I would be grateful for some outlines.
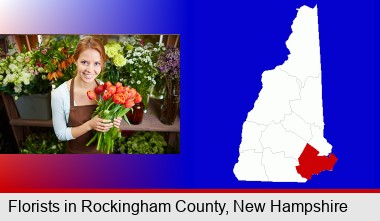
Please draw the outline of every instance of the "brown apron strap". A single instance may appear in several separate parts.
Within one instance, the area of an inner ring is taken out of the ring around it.
[[[97,106],[98,105],[94,105],[74,106],[74,80],[72,78],[70,88],[70,111],[69,115],[68,126],[73,127],[78,126],[82,124],[86,121],[90,119]],[[96,150],[97,142],[92,143],[90,146],[86,146],[86,144],[94,135],[92,131],[88,131],[75,139],[68,141],[68,145],[66,149],[66,153],[86,153],[84,154],[94,153],[101,154],[102,152]],[[99,85],[98,81],[95,82]]]
[[[74,92],[73,94],[74,88],[74,78],[72,78],[70,88],[70,107],[71,109],[74,105]]]
[[[73,107],[74,105],[74,78],[72,78],[70,88],[70,107]],[[99,83],[98,79],[95,79],[95,81],[98,87],[100,85],[100,81]]]

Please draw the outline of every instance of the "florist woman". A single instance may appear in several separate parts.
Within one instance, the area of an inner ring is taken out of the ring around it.
[[[59,140],[66,140],[69,142],[65,153],[103,153],[96,150],[96,142],[89,146],[85,145],[93,136],[93,130],[101,132],[106,132],[113,126],[118,128],[121,122],[121,118],[116,118],[113,123],[110,120],[102,119],[97,116],[91,117],[97,106],[95,100],[90,100],[87,95],[87,91],[92,90],[101,83],[96,79],[105,66],[105,62],[107,58],[103,45],[100,40],[90,36],[81,39],[78,43],[74,56],[76,67],[76,74],[74,78],[69,80],[62,84],[56,89],[52,91],[51,101],[53,126],[55,133]]]

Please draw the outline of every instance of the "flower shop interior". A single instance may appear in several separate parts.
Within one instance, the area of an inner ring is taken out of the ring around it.
[[[120,104],[125,110],[122,121],[118,130],[118,136],[113,137],[111,147],[108,153],[117,154],[178,154],[180,150],[180,35],[156,35],[93,35],[103,43],[107,57],[104,70],[99,74],[98,78],[104,85],[104,91],[112,91],[105,85],[109,82],[117,87],[122,86],[124,92],[134,90],[141,98]],[[58,140],[53,128],[51,105],[51,91],[58,87],[63,83],[74,77],[76,69],[74,54],[77,43],[84,35],[0,35],[0,154],[64,154],[68,142]]]

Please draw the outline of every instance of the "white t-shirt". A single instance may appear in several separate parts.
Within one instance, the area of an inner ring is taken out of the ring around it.
[[[70,107],[70,93],[67,87],[67,82],[64,82],[57,88],[51,91],[51,97],[52,119],[53,123],[54,131],[58,139],[62,141],[66,140],[70,140],[74,139],[74,138],[71,133],[71,127],[68,127],[67,125],[69,117]]]

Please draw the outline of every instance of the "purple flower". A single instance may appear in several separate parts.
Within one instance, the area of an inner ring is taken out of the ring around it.
[[[180,50],[177,48],[169,48],[161,54],[159,55],[157,63],[157,67],[158,67],[161,73],[174,75],[175,76],[179,76],[180,70]]]

